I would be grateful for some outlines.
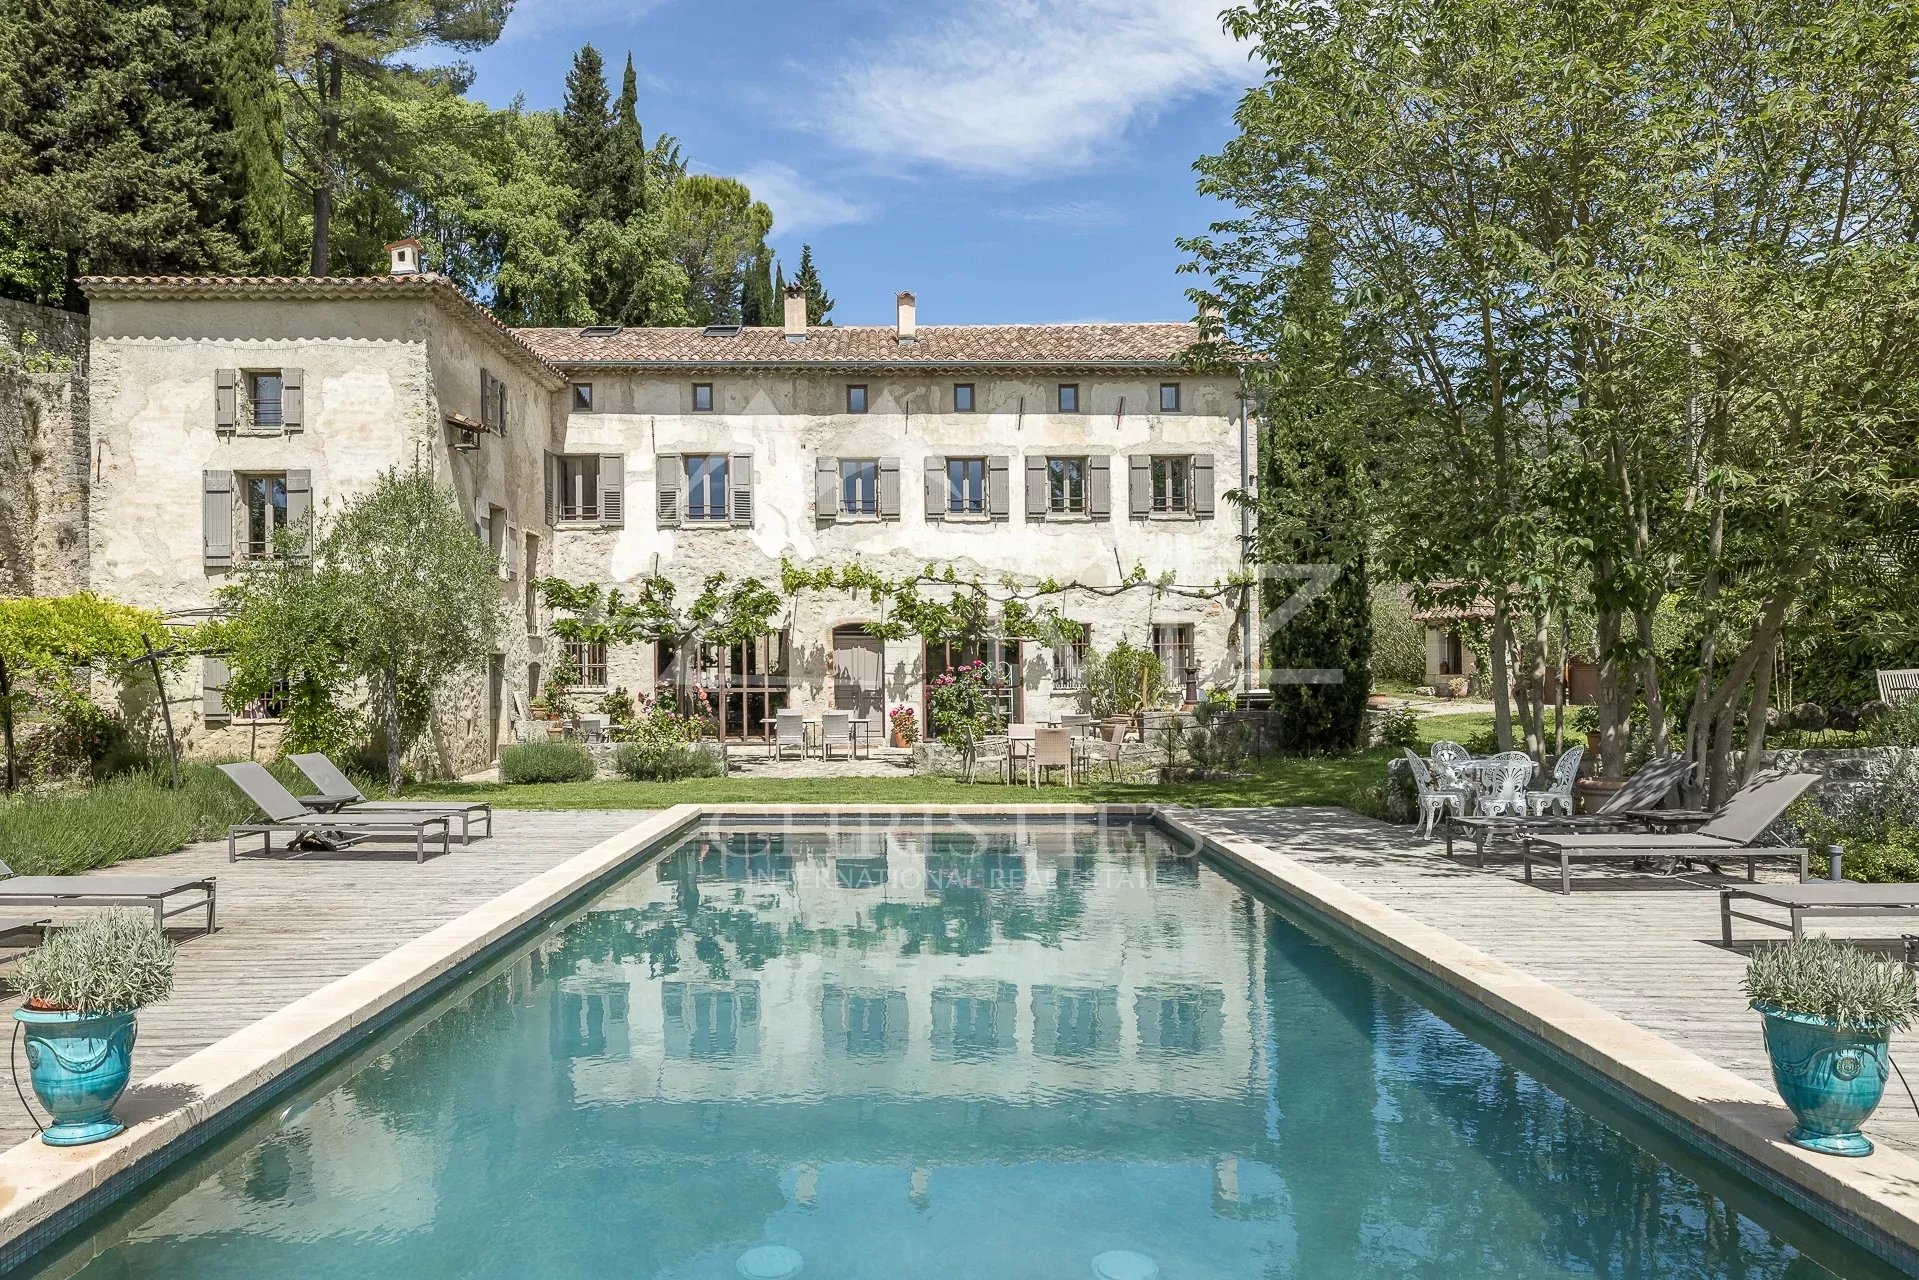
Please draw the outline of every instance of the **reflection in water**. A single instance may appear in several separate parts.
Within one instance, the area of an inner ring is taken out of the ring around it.
[[[809,1274],[847,1278],[1085,1275],[1096,1253],[1133,1249],[1176,1277],[1615,1277],[1789,1280],[1884,1273],[1780,1209],[1763,1210],[1831,1265],[1820,1265],[1686,1176],[1142,826],[975,824],[972,829],[704,830],[419,1022],[374,1045],[295,1101],[146,1191],[48,1275],[160,1277],[731,1277],[743,1250],[767,1242],[799,1251]]]

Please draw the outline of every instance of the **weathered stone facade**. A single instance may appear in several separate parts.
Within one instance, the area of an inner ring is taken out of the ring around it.
[[[89,469],[86,317],[0,298],[0,594],[57,595],[80,590],[87,585],[86,495]]]

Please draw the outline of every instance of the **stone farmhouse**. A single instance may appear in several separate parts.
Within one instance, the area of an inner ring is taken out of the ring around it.
[[[1185,701],[1213,687],[1249,688],[1245,619],[1225,581],[1243,565],[1246,519],[1228,499],[1252,463],[1246,401],[1237,376],[1187,371],[1181,356],[1198,335],[1193,324],[919,325],[913,294],[900,294],[895,326],[807,326],[803,295],[788,296],[784,327],[509,329],[442,276],[419,271],[417,242],[391,245],[392,274],[365,278],[86,278],[91,307],[87,581],[95,592],[187,620],[211,609],[216,589],[269,550],[274,533],[359,492],[385,469],[423,464],[454,490],[500,561],[501,590],[517,621],[477,686],[444,705],[433,735],[441,769],[478,769],[517,733],[556,653],[536,583],[547,575],[615,587],[658,572],[690,599],[713,570],[779,583],[780,562],[862,564],[890,576],[950,565],[960,577],[1051,579],[1077,585],[1056,602],[1099,649],[1123,639],[1155,648]],[[668,646],[577,647],[581,702],[616,687],[649,694],[663,681],[717,691],[727,665],[726,732],[756,738],[778,707],[851,709],[879,730],[890,705],[923,706],[929,676],[978,656],[1005,675],[1007,711],[1028,718],[1081,709],[1084,646],[989,640],[974,652],[869,634],[878,607],[848,593],[799,592],[778,634],[728,653],[674,654]],[[229,706],[220,661],[204,659],[187,734],[196,752],[249,752],[275,733],[274,705]]]

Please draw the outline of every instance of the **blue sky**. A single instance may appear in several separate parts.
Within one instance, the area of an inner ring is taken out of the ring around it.
[[[775,246],[791,274],[803,240],[812,243],[840,323],[890,323],[895,292],[915,290],[923,323],[1189,319],[1174,237],[1203,229],[1214,212],[1193,190],[1192,161],[1230,138],[1232,107],[1255,74],[1214,18],[1221,0],[523,0],[519,0],[501,42],[469,58],[478,74],[474,93],[499,106],[522,94],[530,107],[558,106],[572,52],[589,41],[603,52],[614,87],[629,48],[639,70],[643,128],[677,134],[694,169],[743,178],[775,210]]]

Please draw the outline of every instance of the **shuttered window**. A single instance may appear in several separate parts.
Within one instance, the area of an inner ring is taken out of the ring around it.
[[[840,477],[840,509],[842,514],[853,515],[877,516],[879,511],[878,476],[878,459],[843,459],[839,461]]]
[[[728,459],[726,455],[685,455],[686,490],[685,519],[690,522],[730,522],[731,515],[728,503]]]
[[[947,513],[957,515],[982,515],[986,513],[985,458],[949,458],[945,461],[947,482]]]

